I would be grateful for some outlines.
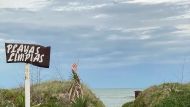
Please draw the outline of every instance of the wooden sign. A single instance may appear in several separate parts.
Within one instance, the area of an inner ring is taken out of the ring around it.
[[[8,63],[17,63],[21,62],[33,64],[33,65],[41,67],[49,68],[50,58],[50,47],[46,47],[39,45],[31,44],[27,44],[11,43],[5,43],[6,57],[7,64]]]

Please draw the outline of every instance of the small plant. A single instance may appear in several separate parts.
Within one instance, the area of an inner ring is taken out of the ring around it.
[[[73,102],[71,107],[88,107],[88,102],[87,104],[88,100],[86,98],[80,97],[78,98]]]
[[[19,93],[18,97],[17,95],[15,99],[16,107],[25,107],[25,98],[23,94],[24,93]]]

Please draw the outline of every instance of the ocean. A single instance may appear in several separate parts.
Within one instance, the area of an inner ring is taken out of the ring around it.
[[[106,107],[121,107],[124,103],[132,101],[135,99],[135,95],[134,91],[138,90],[142,90],[140,89],[94,89],[92,90],[100,100],[102,100]]]

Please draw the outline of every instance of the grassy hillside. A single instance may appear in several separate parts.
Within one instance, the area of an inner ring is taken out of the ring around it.
[[[153,86],[143,91],[137,98],[134,102],[130,102],[123,105],[122,107],[190,107],[190,84],[186,84],[172,83],[167,83],[157,86]]]
[[[31,105],[34,107],[104,107],[104,104],[89,90],[86,86],[82,85],[82,86],[84,93],[84,97],[82,98],[78,98],[74,103],[70,103],[68,100],[68,96],[65,94],[68,90],[71,84],[71,81],[48,81],[50,82],[45,82],[39,85],[35,85],[31,87]],[[0,107],[13,107],[14,104],[14,107],[24,107],[24,88],[18,88],[16,89],[10,89],[12,90],[2,89],[0,91]]]

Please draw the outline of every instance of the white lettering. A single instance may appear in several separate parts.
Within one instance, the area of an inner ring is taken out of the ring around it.
[[[24,61],[24,54],[18,54],[18,61]]]
[[[34,52],[34,48],[36,47],[32,46],[29,51],[29,54],[33,54]]]
[[[39,51],[40,47],[36,47],[38,48],[36,50],[38,51],[34,54],[39,54]]]
[[[16,54],[14,53],[12,53],[9,58],[8,61],[9,62],[13,61],[12,57]]]
[[[15,48],[19,45],[15,44],[13,47],[12,51],[10,52],[12,53],[16,52]]]
[[[12,44],[8,44],[10,45],[7,45],[7,53],[9,53],[11,48],[12,48]]]
[[[42,56],[41,54],[40,61],[38,62],[42,63],[43,61],[44,53]]]
[[[25,44],[24,49],[24,53],[27,54],[29,50],[29,44],[27,47]]]
[[[30,58],[30,54],[27,54],[25,58],[25,62],[26,61]]]
[[[34,59],[33,62],[36,62],[34,61],[38,62],[40,58],[40,54],[37,54]]]
[[[17,54],[15,54],[14,59],[14,61],[17,61]]]
[[[31,63],[33,59],[33,54],[29,54],[31,55],[30,58]]]
[[[18,49],[17,48],[17,53],[22,53],[23,51],[23,45],[20,45]]]

